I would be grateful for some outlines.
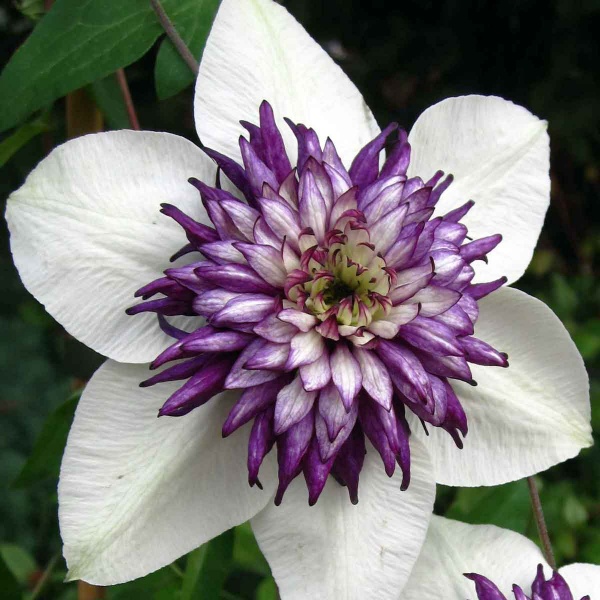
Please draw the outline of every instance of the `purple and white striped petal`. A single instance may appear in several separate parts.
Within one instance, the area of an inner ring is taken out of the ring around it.
[[[299,374],[293,381],[283,388],[278,393],[275,407],[274,424],[274,431],[276,435],[282,434],[305,417],[312,409],[317,393],[313,391],[306,391],[303,386]]]

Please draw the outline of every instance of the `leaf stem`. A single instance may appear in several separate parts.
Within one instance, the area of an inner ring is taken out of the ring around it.
[[[140,131],[140,125],[130,91],[126,76],[123,68],[121,68],[116,71],[116,76],[126,108],[130,124],[133,130]]]
[[[199,64],[179,34],[163,8],[159,0],[150,0],[150,4],[155,12],[160,23],[181,57],[193,73],[196,74],[199,69]]]
[[[78,581],[78,600],[100,600],[106,598],[105,588],[89,584],[83,581]]]
[[[538,489],[534,477],[527,477],[527,481],[534,515],[541,541],[545,558],[548,563],[555,572],[556,569],[556,563],[549,534],[544,515]]]
[[[30,595],[28,600],[36,600],[40,596],[49,580],[52,573],[57,563],[59,558],[59,554],[55,554],[51,559],[47,565],[42,575],[35,586]]]

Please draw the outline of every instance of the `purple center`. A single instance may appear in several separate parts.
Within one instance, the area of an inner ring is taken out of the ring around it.
[[[566,581],[558,572],[554,572],[551,578],[546,580],[544,574],[543,567],[540,563],[538,567],[537,573],[531,587],[531,596],[526,595],[520,586],[514,584],[512,590],[516,600],[575,600]],[[477,574],[465,574],[465,576],[475,582],[478,600],[507,600],[505,596],[501,593],[495,584],[485,577]],[[581,600],[590,600],[590,595],[582,597]]]
[[[145,300],[127,313],[157,312],[162,329],[177,340],[150,365],[154,369],[178,361],[141,385],[147,386],[166,381],[187,380],[164,404],[158,415],[182,416],[226,389],[244,390],[222,428],[225,437],[253,419],[248,452],[249,483],[260,485],[257,472],[265,456],[276,443],[280,483],[274,503],[279,504],[289,483],[302,472],[307,482],[310,504],[315,504],[330,474],[348,489],[352,503],[358,502],[358,482],[366,451],[365,435],[380,454],[389,477],[399,464],[405,490],[410,480],[409,428],[404,414],[408,408],[424,423],[445,429],[460,448],[467,431],[467,418],[448,380],[458,379],[475,385],[468,363],[506,367],[507,356],[473,336],[479,299],[499,288],[506,279],[472,285],[474,260],[482,260],[502,240],[499,235],[468,242],[467,228],[458,221],[474,206],[472,200],[445,215],[433,218],[435,204],[453,179],[439,171],[428,181],[406,175],[411,153],[406,134],[393,123],[360,151],[347,171],[330,139],[322,146],[314,130],[288,122],[299,143],[297,167],[293,169],[269,104],[262,102],[259,126],[244,122],[250,141],[240,138],[243,167],[215,151],[204,149],[245,198],[244,202],[221,187],[218,175],[215,187],[190,178],[198,190],[213,227],[198,223],[172,205],[162,204],[162,212],[182,225],[189,242],[172,260],[199,252],[198,261],[165,271],[165,275],[136,292]],[[189,334],[173,327],[165,318],[174,315],[203,316],[207,323]],[[379,157],[392,133],[395,138],[382,168]]]

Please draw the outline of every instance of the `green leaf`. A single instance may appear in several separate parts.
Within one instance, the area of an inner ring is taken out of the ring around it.
[[[183,577],[183,581],[181,591],[181,600],[193,600],[194,595],[203,566],[208,548],[208,544],[205,544],[189,553],[187,557],[187,565]]]
[[[168,11],[169,16],[182,39],[199,62],[213,22],[218,10],[220,0],[181,0],[175,9]],[[176,94],[194,82],[196,76],[180,56],[169,39],[165,38],[160,47],[155,66],[155,80],[157,95],[162,100]]]
[[[233,555],[233,559],[237,566],[245,570],[265,576],[270,575],[270,569],[268,564],[257,543],[249,523],[247,522],[235,528],[235,541]]]
[[[223,587],[229,573],[233,558],[234,532],[232,528],[220,535],[189,555],[181,596],[181,600],[191,600],[197,598],[204,600],[220,600]]]
[[[24,15],[29,18],[33,20],[37,20],[41,18],[45,12],[43,0],[21,0],[15,3],[16,8]]]
[[[2,167],[12,156],[32,139],[41,133],[50,129],[50,125],[41,118],[32,122],[24,124],[11,135],[5,139],[0,144],[0,167]]]
[[[68,434],[81,392],[77,392],[49,415],[37,439],[32,452],[19,475],[14,483],[14,487],[26,487],[46,478],[58,478],[59,468]]]
[[[464,521],[474,524],[491,524],[510,529],[525,534],[531,513],[529,494],[526,481],[522,480],[500,486],[477,488],[463,488],[458,491],[454,502],[446,513],[446,517]]]
[[[147,0],[57,0],[51,10],[43,18],[24,44],[17,50],[0,76],[0,132],[18,124],[34,111],[71,91],[108,75],[116,70],[133,62],[145,53],[159,36],[162,30]],[[177,0],[169,0],[174,6]]]
[[[18,581],[7,566],[4,560],[0,558],[0,588],[3,600],[21,600],[22,596],[20,587]]]
[[[258,587],[256,593],[256,600],[278,600],[278,590],[275,581],[272,576],[264,579]]]
[[[102,112],[109,126],[113,129],[126,129],[131,127],[127,112],[121,91],[118,83],[115,74],[111,75],[93,82],[90,87],[91,92],[97,105]]]
[[[153,600],[172,600],[179,597],[178,592],[181,580],[177,576],[169,567],[165,567],[142,578],[123,584],[107,587],[107,600],[130,600],[134,599]]]
[[[9,570],[20,585],[25,585],[32,574],[36,571],[37,567],[36,563],[32,556],[24,549],[17,545],[5,543],[0,545],[0,556]]]

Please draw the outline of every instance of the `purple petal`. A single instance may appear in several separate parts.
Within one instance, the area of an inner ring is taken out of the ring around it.
[[[344,415],[341,418],[336,436],[332,439],[330,433],[330,428],[320,409],[315,414],[315,428],[319,449],[320,458],[323,462],[332,460],[350,435],[356,422],[358,414],[358,403],[354,403],[352,409],[348,414],[343,410]]]
[[[414,296],[410,298],[410,303],[417,303],[421,305],[419,315],[422,317],[431,317],[439,315],[446,312],[460,300],[461,294],[455,291],[442,287],[434,285],[430,285],[417,292]]]
[[[379,154],[385,146],[386,140],[390,133],[399,127],[394,122],[385,128],[379,135],[366,145],[358,154],[353,161],[349,171],[350,178],[354,184],[360,187],[364,187],[374,181],[379,172]]]
[[[424,403],[428,405],[431,394],[431,388],[428,376],[421,362],[417,356],[405,346],[395,343],[382,340],[377,349],[377,353],[386,366],[394,384],[403,394],[413,400],[420,400]]]
[[[240,323],[257,323],[273,312],[276,306],[276,302],[273,297],[260,294],[241,294],[228,301],[224,307],[210,317],[210,324],[216,327],[222,327]]]
[[[354,356],[358,361],[362,375],[362,385],[368,394],[378,403],[387,410],[391,409],[393,391],[391,379],[384,364],[373,351],[360,349],[355,347],[353,351]]]
[[[456,336],[452,329],[441,323],[429,318],[419,316],[401,327],[400,336],[411,345],[425,352],[432,354],[446,356],[462,356],[465,352],[456,339]]]
[[[244,333],[228,330],[217,330],[210,326],[206,326],[191,334],[182,340],[182,349],[186,352],[232,352],[242,350],[250,343],[252,336]]]
[[[303,462],[304,465],[303,470],[309,493],[309,506],[313,506],[317,501],[326,483],[335,458],[333,455],[328,461],[322,462],[317,439],[313,437],[309,448]]]
[[[408,211],[408,205],[401,205],[386,214],[369,227],[371,240],[375,244],[377,251],[383,255],[389,250],[398,238],[405,218]]]
[[[277,437],[277,443],[279,470],[279,484],[275,498],[275,505],[280,505],[284,494],[289,484],[296,476],[300,472],[302,460],[308,449],[314,430],[314,414],[311,410],[303,419],[291,427],[282,435]]]
[[[464,576],[475,582],[476,591],[479,600],[506,600],[505,596],[500,591],[490,580],[480,575],[469,573]]]
[[[331,373],[329,355],[329,353],[326,348],[319,358],[313,362],[299,367],[299,371],[304,387],[308,391],[315,391],[323,388],[331,381]]]
[[[279,372],[264,370],[252,370],[245,368],[247,363],[267,342],[259,338],[248,345],[242,352],[232,367],[229,375],[225,383],[226,389],[246,388],[261,384],[276,379],[281,375]]]
[[[284,309],[277,314],[278,319],[294,326],[301,331],[306,333],[313,329],[318,322],[318,320],[315,316],[293,308],[288,309]]]
[[[245,366],[246,369],[255,369],[282,370],[286,363],[289,352],[289,344],[282,344],[271,342],[266,342],[248,361]]]
[[[290,342],[293,337],[297,334],[298,330],[295,326],[291,325],[280,320],[277,316],[274,314],[267,317],[253,328],[256,334],[269,341],[281,343]]]
[[[264,458],[269,452],[273,446],[275,439],[272,426],[274,410],[273,405],[258,415],[255,419],[249,439],[247,464],[249,474],[248,479],[250,486],[258,485],[262,490],[262,486],[258,479],[258,472]]]
[[[159,416],[181,416],[186,414],[195,408],[205,403],[218,393],[222,391],[224,383],[233,362],[230,358],[213,362],[207,365],[200,371],[190,378],[183,386],[170,396],[159,411]]]
[[[277,189],[279,183],[273,173],[259,157],[248,141],[242,137],[239,142],[243,161],[247,177],[253,193],[257,197],[261,195],[264,183],[266,183],[274,189]]]
[[[325,345],[322,337],[316,331],[312,330],[306,333],[302,332],[296,334],[290,343],[290,351],[286,367],[288,371],[297,367],[311,363],[318,359],[324,353]]]
[[[282,388],[278,394],[275,409],[274,430],[277,436],[281,434],[303,419],[312,408],[317,394],[315,391],[308,392],[303,388],[301,379],[298,374],[292,382]]]
[[[184,213],[179,209],[172,205],[163,203],[160,212],[173,219],[182,226],[186,233],[186,236],[190,242],[196,246],[201,244],[218,240],[217,232],[212,228],[196,221]]]
[[[330,364],[332,375],[332,379],[339,392],[347,411],[350,411],[352,404],[362,385],[362,376],[360,367],[358,362],[352,355],[346,344],[337,344],[330,357]]]
[[[263,293],[275,295],[278,290],[264,281],[253,269],[246,265],[229,264],[221,265],[202,264],[195,269],[195,273],[200,277],[217,286],[233,292],[250,293]]]
[[[263,280],[275,287],[283,287],[286,281],[287,273],[283,261],[281,252],[270,245],[238,243],[235,246],[243,255],[250,265]]]
[[[349,494],[352,504],[358,504],[358,494],[359,476],[363,466],[366,452],[364,435],[359,425],[356,425],[352,431],[351,435],[342,446],[338,452],[331,472],[340,483],[348,487]]]
[[[292,169],[281,134],[275,122],[273,111],[271,106],[267,101],[263,101],[260,106],[259,112],[260,118],[260,127],[264,141],[265,155],[266,162],[269,167],[274,173],[279,183],[283,182]]]
[[[297,241],[301,231],[299,214],[292,209],[285,201],[272,199],[262,197],[258,199],[262,214],[272,231],[282,240],[287,237],[295,250],[298,250]]]
[[[311,228],[319,244],[324,242],[325,230],[328,214],[327,208],[322,194],[317,186],[314,176],[310,170],[305,170],[300,179],[299,204],[299,209],[302,228]]]
[[[280,390],[288,381],[288,377],[280,377],[280,378],[246,389],[242,394],[231,410],[223,426],[222,431],[223,437],[227,437],[236,430],[265,410],[269,406],[274,404]]]

